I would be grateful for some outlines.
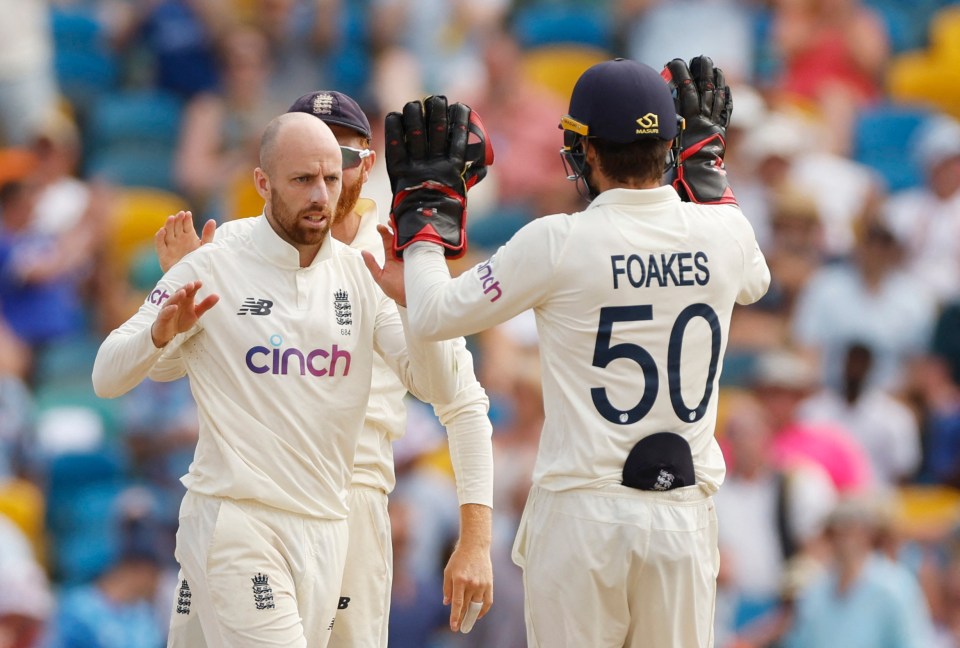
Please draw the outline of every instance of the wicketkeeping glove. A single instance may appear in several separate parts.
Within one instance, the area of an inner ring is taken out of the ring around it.
[[[715,67],[709,57],[699,56],[692,59],[689,66],[681,59],[674,59],[665,66],[662,75],[672,89],[677,112],[686,122],[679,136],[680,142],[676,176],[672,184],[684,201],[707,204],[737,204],[729,185],[723,163],[726,145],[725,136],[732,110],[732,97],[721,70]]]
[[[457,103],[448,106],[444,96],[432,96],[423,101],[407,102],[402,113],[390,112],[385,120],[386,163],[394,196],[391,211],[391,221],[394,232],[394,252],[399,258],[408,246],[417,241],[430,241],[443,246],[446,257],[457,258],[465,254],[467,247],[465,227],[467,190],[482,179],[493,160],[493,152],[479,118],[465,104]],[[471,133],[480,141],[470,145],[469,140]]]

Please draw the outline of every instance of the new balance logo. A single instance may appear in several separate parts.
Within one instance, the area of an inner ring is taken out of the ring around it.
[[[246,315],[246,314],[263,316],[269,314],[273,305],[272,301],[266,299],[246,298],[237,313],[237,315]]]

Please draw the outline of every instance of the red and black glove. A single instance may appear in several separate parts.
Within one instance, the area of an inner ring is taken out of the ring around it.
[[[467,251],[466,228],[466,191],[482,179],[493,160],[493,152],[479,118],[465,104],[457,103],[448,106],[444,96],[432,96],[423,101],[408,102],[401,113],[388,113],[385,120],[386,164],[394,196],[391,211],[391,221],[394,232],[394,252],[399,258],[408,246],[417,241],[429,241],[443,246],[446,257],[459,258]],[[470,134],[474,134],[480,142],[469,144]]]
[[[689,66],[681,59],[673,59],[665,67],[661,74],[671,87],[677,112],[684,120],[685,124],[680,134],[676,176],[673,185],[683,201],[706,204],[736,204],[736,200],[729,186],[723,162],[726,147],[725,136],[732,110],[732,97],[721,70],[715,67],[709,57],[699,56],[692,59]]]

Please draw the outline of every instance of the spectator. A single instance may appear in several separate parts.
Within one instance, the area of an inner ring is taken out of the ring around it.
[[[52,645],[64,648],[159,648],[165,644],[165,632],[155,616],[152,605],[161,572],[159,558],[154,550],[147,546],[130,546],[125,548],[121,556],[98,577],[94,583],[78,586],[61,595],[52,633]]]
[[[267,80],[267,96],[278,97],[286,106],[298,97],[333,84],[325,73],[324,58],[336,44],[339,37],[344,0],[254,0],[251,26],[261,30],[266,38],[269,57],[274,63],[274,67]]]
[[[408,502],[401,496],[394,495],[390,500],[389,508],[393,542],[394,566],[393,586],[389,626],[390,646],[397,648],[421,648],[431,645],[433,637],[446,626],[447,613],[436,593],[440,588],[440,581],[435,577],[418,573],[411,565],[411,515],[412,502]],[[444,564],[445,558],[437,555],[437,564]]]
[[[921,453],[918,424],[915,415],[907,406],[882,389],[868,386],[867,379],[873,363],[873,351],[864,344],[852,343],[846,351],[843,372],[843,386],[841,390],[824,389],[805,401],[800,407],[800,418],[815,423],[832,423],[846,428],[864,448],[870,459],[872,471],[880,485],[891,489],[908,480],[919,467]]]
[[[135,43],[143,47],[152,60],[153,72],[152,86],[188,99],[201,92],[213,91],[217,84],[216,48],[219,37],[229,31],[230,22],[222,20],[229,17],[229,13],[216,10],[216,0],[159,0],[159,2],[137,3],[144,13],[140,15],[132,34]]]
[[[38,194],[33,216],[30,221],[30,229],[38,233],[53,236],[67,235],[78,227],[85,227],[84,223],[94,224],[112,208],[109,189],[104,186],[87,182],[80,177],[79,170],[82,152],[82,145],[78,128],[72,119],[61,110],[51,110],[35,129],[31,144],[38,163],[31,176],[37,184]],[[91,242],[84,242],[84,248],[92,257]]]
[[[272,117],[286,110],[290,100],[267,92],[267,82],[273,66],[264,36],[253,28],[242,28],[231,32],[223,42],[222,67],[222,91],[198,93],[186,106],[174,163],[177,185],[202,221],[211,218],[221,221],[260,212],[263,200],[257,200],[255,213],[228,213],[227,208],[232,191],[237,184],[250,185],[251,170],[257,166],[259,141],[263,129]]]
[[[33,231],[31,227],[38,196],[38,186],[27,181],[13,181],[0,186],[0,308],[13,333],[36,352],[58,338],[76,333],[84,327],[84,305],[81,298],[83,271],[90,261],[90,253],[97,241],[98,233],[94,228],[81,225],[64,235],[55,237]]]
[[[835,389],[842,388],[842,365],[845,349],[853,342],[861,342],[873,348],[875,363],[868,377],[868,385],[897,390],[904,384],[904,363],[924,350],[934,322],[936,303],[926,286],[903,272],[900,266],[902,248],[891,230],[878,220],[864,219],[852,261],[823,267],[809,282],[799,297],[792,324],[795,343],[820,360],[826,386]]]
[[[907,272],[932,289],[938,301],[943,302],[960,296],[960,199],[960,122],[941,114],[922,127],[914,142],[911,153],[925,173],[925,185],[894,194],[887,203],[885,211],[891,227],[904,242]]]
[[[0,15],[4,16],[0,24],[0,147],[27,144],[30,135],[43,117],[56,106],[58,98],[58,86],[53,67],[53,45],[50,27],[51,16],[49,0],[0,0]]]
[[[0,572],[3,576],[3,585],[0,589],[0,645],[4,648],[39,648],[47,620],[52,609],[53,600],[45,572],[39,563],[28,541],[14,524],[4,516],[0,514]]]
[[[807,553],[822,531],[824,521],[836,502],[836,490],[828,474],[814,462],[794,462],[781,468],[775,465],[772,451],[773,431],[762,407],[750,396],[728,405],[733,411],[722,429],[723,448],[728,471],[724,485],[715,498],[719,523],[719,540],[726,575],[723,590],[736,601],[732,627],[737,632],[775,610],[779,606],[781,587],[787,563],[798,555]]]
[[[838,505],[827,521],[826,536],[832,551],[832,560],[825,574],[810,584],[801,594],[794,624],[783,644],[788,648],[929,648],[933,639],[932,624],[923,594],[912,574],[903,567],[876,553],[873,548],[878,525],[877,514],[866,501],[846,500]]]
[[[515,223],[512,230],[505,228],[500,239],[490,246],[494,249],[504,242],[525,222],[542,213],[557,213],[579,208],[580,198],[558,170],[560,166],[556,117],[565,113],[564,102],[548,90],[533,83],[525,76],[520,45],[510,32],[498,31],[485,37],[482,53],[486,83],[465,100],[481,117],[496,154],[496,163],[491,169],[497,180],[499,205],[495,213],[490,214],[491,222],[508,216],[502,212],[517,212],[524,215],[523,222]]]
[[[862,446],[844,429],[833,425],[813,424],[799,420],[799,405],[818,385],[811,367],[799,355],[786,351],[774,351],[763,354],[757,361],[753,381],[754,393],[762,405],[774,432],[771,450],[774,465],[788,469],[799,463],[815,463],[825,470],[837,490],[842,493],[861,491],[870,486],[872,478],[868,458]]]
[[[882,75],[890,55],[888,39],[884,25],[874,10],[859,0],[798,0],[774,3],[772,34],[774,47],[783,62],[777,89],[781,99],[815,112],[829,134],[826,140],[835,154],[848,155],[853,125],[858,109],[880,98],[882,90]]]
[[[716,64],[723,69],[728,83],[735,84],[749,81],[753,77],[756,40],[754,36],[754,19],[749,3],[738,0],[652,0],[643,4],[649,5],[637,14],[627,34],[626,48],[629,58],[657,67],[676,57],[688,59],[707,51]],[[686,25],[684,29],[676,30],[678,24]],[[619,4],[629,4],[621,0]],[[689,20],[695,15],[697,20]]]

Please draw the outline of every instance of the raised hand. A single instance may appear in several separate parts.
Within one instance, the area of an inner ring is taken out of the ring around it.
[[[199,238],[194,227],[192,213],[188,211],[182,211],[168,217],[164,225],[155,235],[155,246],[162,271],[166,272],[182,258],[202,245],[213,241],[217,223],[211,219],[205,223]]]
[[[177,335],[191,329],[203,315],[219,301],[219,295],[211,294],[198,303],[195,301],[198,290],[202,287],[202,282],[194,281],[186,284],[170,296],[163,304],[151,328],[151,334],[154,345],[159,348],[165,346]]]

